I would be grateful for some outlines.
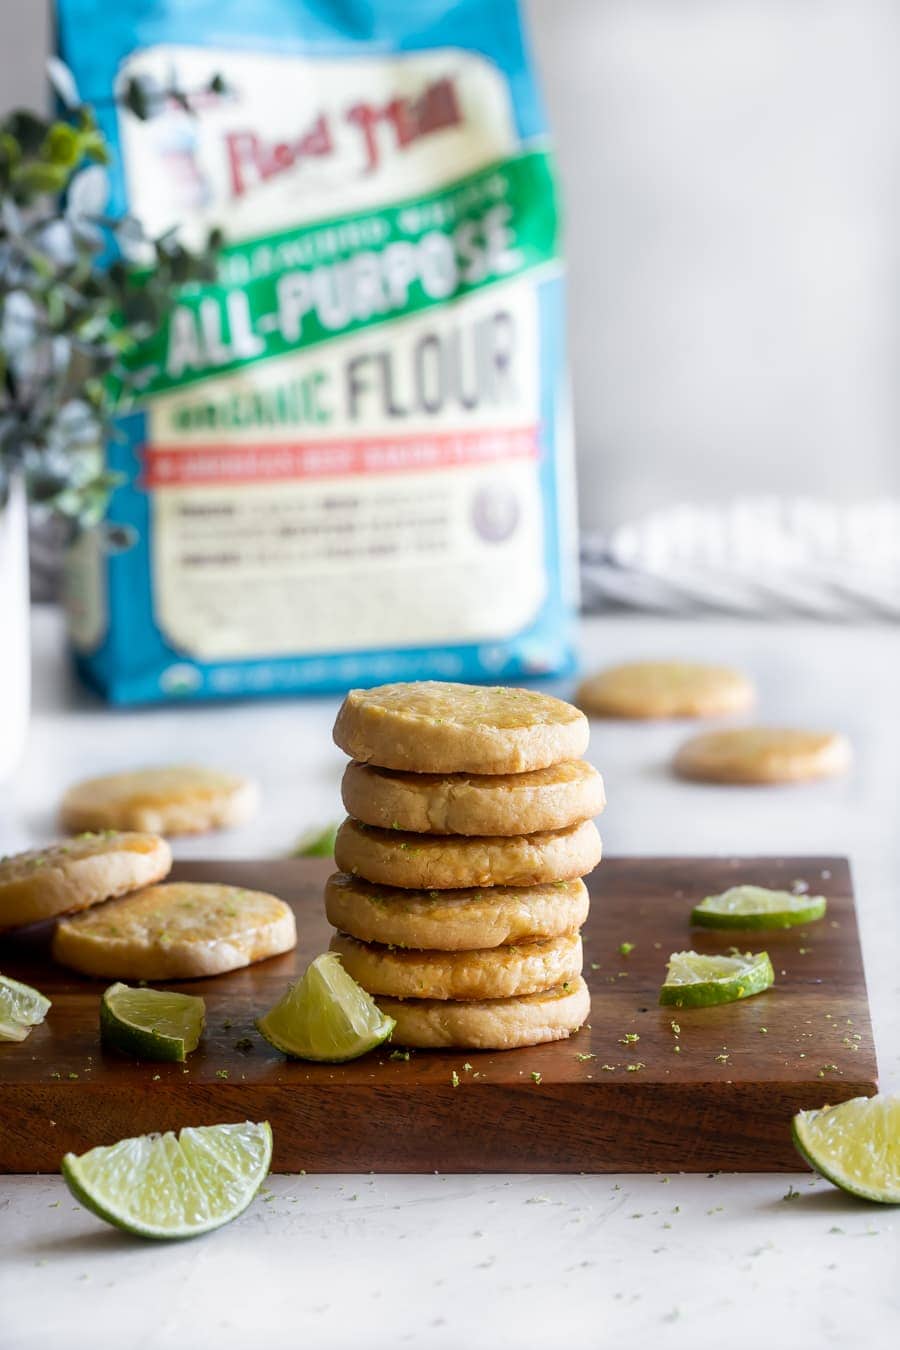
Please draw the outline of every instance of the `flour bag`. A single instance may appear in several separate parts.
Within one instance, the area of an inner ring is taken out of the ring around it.
[[[163,330],[146,347],[147,397],[108,450],[109,466],[124,475],[109,516],[135,540],[127,550],[107,552],[98,533],[86,533],[71,552],[67,590],[73,643],[84,675],[115,703],[327,690],[406,679],[504,680],[566,670],[570,664],[574,593],[572,493],[556,187],[545,121],[513,0],[58,0],[61,51],[114,147],[113,207],[134,212],[152,236],[177,226],[184,243],[197,246],[215,225],[226,236],[217,281],[183,288]],[[148,90],[185,90],[188,103],[168,97],[145,122],[113,104],[112,94],[137,78]]]

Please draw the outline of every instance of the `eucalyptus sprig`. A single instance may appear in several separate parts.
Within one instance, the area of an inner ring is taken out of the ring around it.
[[[54,58],[49,74],[66,109],[63,117],[48,119],[20,109],[0,120],[0,506],[5,499],[13,473],[22,472],[30,501],[44,513],[64,516],[73,530],[100,521],[117,478],[105,469],[104,444],[115,432],[112,419],[132,406],[141,391],[141,373],[128,367],[127,356],[162,324],[178,288],[190,282],[213,279],[220,235],[213,230],[204,249],[194,253],[181,245],[174,231],[150,239],[135,216],[109,214],[108,146],[91,107],[81,102],[71,72]],[[179,90],[130,80],[120,97],[130,114],[142,119],[157,115],[171,101],[190,111],[194,97]],[[225,87],[217,77],[203,93],[207,98],[222,95]]]

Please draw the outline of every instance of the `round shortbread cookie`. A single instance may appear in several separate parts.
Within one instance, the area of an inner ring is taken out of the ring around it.
[[[730,784],[772,784],[804,781],[837,775],[848,768],[851,758],[850,744],[844,736],[834,733],[772,728],[752,727],[703,734],[692,738],[683,744],[675,756],[674,767],[677,774],[690,779]]]
[[[342,871],[380,885],[421,890],[460,889],[495,886],[535,886],[558,880],[571,880],[589,873],[601,859],[601,840],[593,821],[586,821],[564,830],[540,832],[519,837],[435,836],[377,829],[347,818],[337,832],[334,853],[336,865]]]
[[[590,730],[584,714],[572,705],[543,693],[523,689],[425,681],[349,691],[339,711],[334,728],[334,742],[355,760],[394,769],[437,774],[459,773],[502,774],[526,772],[582,756],[587,746]]]
[[[330,924],[360,941],[424,950],[468,951],[552,938],[579,930],[590,911],[587,887],[579,880],[522,888],[495,886],[484,890],[416,891],[376,886],[343,873],[333,874],[325,884],[325,909]]]
[[[567,1038],[582,1027],[590,1015],[590,994],[582,976],[577,977],[566,985],[527,996],[464,1002],[416,999],[403,1000],[377,996],[378,1007],[397,1022],[391,1037],[393,1043],[420,1049],[508,1050]]]
[[[84,909],[162,879],[170,871],[172,863],[171,851],[165,840],[153,834],[106,832],[102,834],[87,834],[40,849],[32,850],[0,859],[0,931],[39,922]]]
[[[66,792],[61,805],[61,818],[64,828],[73,831],[92,829],[124,829],[147,830],[167,835],[188,834],[237,825],[249,819],[257,809],[259,797],[257,785],[244,777],[201,767],[187,765],[151,768],[94,778],[74,784]]]
[[[212,976],[257,962],[292,949],[296,944],[296,928],[293,912],[283,901],[269,894],[226,885],[176,882],[150,887],[58,924],[54,937],[52,952],[58,962],[89,975],[117,979],[176,980]]]
[[[343,934],[335,934],[329,949],[339,955],[346,972],[370,993],[400,998],[452,999],[460,1000],[510,997],[538,992],[572,981],[581,974],[583,957],[580,934],[575,933],[549,940],[483,950],[454,952],[413,951],[363,943]]]
[[[605,806],[603,780],[595,768],[584,760],[574,760],[516,775],[458,775],[415,774],[351,762],[344,772],[341,795],[348,814],[372,826],[423,833],[466,835],[520,835],[564,828],[600,814]]]
[[[718,716],[746,710],[754,701],[755,691],[748,679],[738,671],[725,667],[687,662],[662,661],[626,663],[601,671],[583,681],[576,694],[576,703],[589,714],[617,718],[654,719]]]

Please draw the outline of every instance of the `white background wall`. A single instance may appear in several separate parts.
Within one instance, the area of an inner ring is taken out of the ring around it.
[[[0,112],[19,105],[39,105],[43,96],[43,65],[48,29],[47,0],[0,0]]]
[[[590,525],[614,523],[666,502],[756,492],[862,497],[900,489],[900,4],[896,0],[527,0],[557,139],[567,202],[571,273],[571,328],[583,520]],[[0,99],[9,106],[39,89],[44,0],[0,0]]]
[[[568,203],[572,341],[583,519],[608,524],[668,501],[770,491],[863,497],[900,487],[900,4],[895,0],[531,0],[529,10],[557,138]]]

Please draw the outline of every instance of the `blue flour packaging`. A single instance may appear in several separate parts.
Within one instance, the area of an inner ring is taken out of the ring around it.
[[[565,671],[571,658],[574,535],[556,190],[544,119],[513,0],[58,0],[61,49],[115,148],[112,207],[135,212],[152,235],[177,226],[188,245],[220,226],[226,240],[216,284],[185,287],[162,330],[140,355],[149,384],[140,411],[121,418],[122,439],[109,447],[109,464],[126,478],[113,497],[110,517],[137,538],[130,549],[108,554],[91,532],[71,551],[67,586],[73,643],[82,672],[115,703],[343,689],[349,685],[428,677],[486,680]],[[173,77],[191,105],[163,97],[149,121],[115,108],[111,94],[136,78],[148,91],[172,89]],[[225,82],[222,95],[204,94],[216,74]]]

